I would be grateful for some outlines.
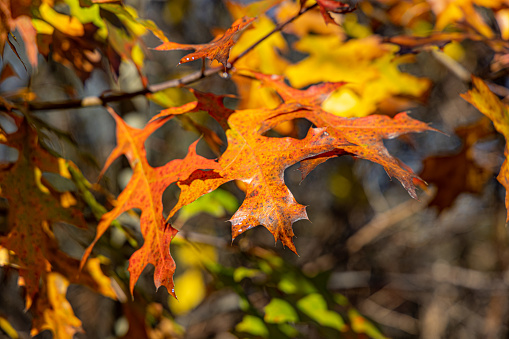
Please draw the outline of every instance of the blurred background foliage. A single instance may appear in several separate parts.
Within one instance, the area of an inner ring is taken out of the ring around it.
[[[470,72],[503,87],[507,85],[505,50],[497,45],[497,38],[508,39],[504,4],[469,1],[403,1],[379,0],[354,2],[358,10],[335,18],[341,26],[326,25],[318,10],[309,12],[271,37],[235,65],[271,74],[284,74],[292,85],[299,88],[323,81],[349,82],[324,103],[324,109],[346,117],[359,117],[375,113],[391,115],[408,108],[412,116],[444,132],[409,136],[385,142],[391,153],[418,172],[431,186],[420,194],[420,201],[413,201],[398,183],[390,181],[381,166],[346,157],[329,160],[303,180],[294,166],[285,172],[285,181],[300,204],[306,205],[310,221],[294,223],[298,256],[274,242],[271,234],[261,227],[250,230],[232,243],[228,219],[243,200],[242,188],[231,182],[182,209],[171,222],[180,232],[172,243],[172,254],[176,261],[175,288],[179,300],[172,298],[164,288],[154,291],[152,268],[147,268],[135,287],[134,300],[126,293],[128,284],[127,259],[142,242],[137,212],[125,213],[96,246],[103,272],[114,280],[118,300],[109,299],[80,285],[70,285],[66,295],[84,330],[75,338],[412,338],[500,338],[508,336],[508,254],[503,189],[494,178],[503,159],[504,141],[478,111],[458,96],[468,90]],[[200,70],[199,62],[177,65],[184,52],[160,52],[150,49],[161,43],[152,30],[154,22],[172,42],[205,43],[243,14],[259,17],[233,47],[232,56],[238,55],[266,32],[298,11],[299,5],[293,1],[147,0],[125,0],[126,12],[103,8],[99,16],[87,1],[67,0],[37,3],[40,20],[35,22],[40,56],[34,55],[20,38],[15,46],[25,64],[21,63],[10,47],[5,49],[1,67],[11,66],[16,76],[2,78],[0,93],[10,99],[54,101],[110,93],[132,91]],[[96,213],[110,209],[116,196],[129,180],[131,171],[125,159],[116,160],[97,186],[99,170],[115,144],[114,122],[100,107],[33,112],[49,148],[77,164],[83,173],[72,173],[80,194],[94,196],[85,211],[90,227],[85,231],[58,225],[54,230],[62,250],[78,260],[95,235]],[[146,141],[150,165],[160,166],[172,159],[184,157],[190,144],[204,132],[196,127],[204,124],[220,135],[225,149],[226,138],[210,116],[197,112],[172,120]],[[29,338],[32,314],[25,311],[16,271],[5,265],[0,271],[0,337]],[[193,88],[217,94],[236,94],[224,102],[230,108],[275,107],[279,102],[275,94],[243,78],[209,77],[192,84]],[[141,127],[162,108],[184,104],[194,98],[185,88],[172,88],[154,95],[124,100],[113,106],[131,126]],[[436,31],[476,33],[441,45],[439,40],[414,48],[383,43],[392,37],[407,34],[426,38]],[[275,135],[300,136],[310,124],[304,120],[276,127]],[[175,205],[180,191],[174,184],[163,194],[166,213]],[[217,156],[201,138],[197,153],[212,159]],[[59,14],[78,18],[64,26]],[[37,338],[52,338],[51,331],[42,331]],[[12,157],[7,148],[2,147],[2,158]],[[109,63],[96,57],[108,54]],[[82,28],[85,35],[72,36]]]

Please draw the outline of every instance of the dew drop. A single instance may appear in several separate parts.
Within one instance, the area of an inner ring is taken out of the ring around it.
[[[227,72],[221,72],[220,74],[221,78],[225,79],[229,79],[230,78],[230,74]]]

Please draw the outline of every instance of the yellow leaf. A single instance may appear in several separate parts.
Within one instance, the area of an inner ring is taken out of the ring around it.
[[[39,321],[35,323],[30,335],[34,336],[44,330],[51,330],[55,339],[72,339],[77,331],[82,331],[81,322],[74,314],[71,306],[66,298],[66,294],[69,282],[65,277],[57,273],[49,273],[47,276],[47,295],[40,296],[44,300],[39,300],[37,304],[39,312],[43,314]]]
[[[49,194],[50,192],[47,187],[44,186],[41,181],[42,175],[42,173],[40,169],[36,167],[34,167],[34,175],[37,187],[44,193]]]
[[[297,49],[309,54],[307,58],[287,68],[286,75],[294,87],[304,87],[316,83],[327,81],[336,82],[344,81],[348,84],[334,93],[324,104],[323,108],[331,113],[347,117],[359,117],[374,113],[384,103],[393,99],[402,97],[417,98],[423,96],[431,83],[426,79],[420,79],[399,70],[399,66],[407,60],[395,58],[396,46],[381,43],[380,39],[374,36],[362,39],[354,39],[344,42],[334,36],[307,36],[299,41],[296,45]],[[405,105],[396,107],[398,110],[405,109]],[[320,68],[320,72],[315,71]]]
[[[178,292],[178,300],[170,296],[169,299],[169,306],[172,312],[177,315],[182,315],[187,313],[198,305],[205,297],[205,285],[201,270],[196,268],[192,268],[187,270],[175,279],[175,288]]]
[[[497,11],[495,15],[498,25],[500,29],[502,39],[507,40],[509,39],[509,9],[503,9],[498,11]]]
[[[1,316],[0,317],[0,327],[10,338],[15,339],[19,338],[19,336],[17,332],[12,326],[7,319]]]
[[[465,94],[461,94],[462,97],[477,108],[480,112],[488,117],[493,123],[496,130],[503,135],[506,141],[505,151],[504,149],[505,160],[502,165],[500,172],[497,178],[499,182],[503,185],[506,190],[506,197],[505,201],[508,212],[506,222],[509,222],[509,149],[508,145],[509,135],[509,106],[501,102],[498,98],[480,78],[472,77],[473,88]]]
[[[102,271],[100,267],[100,259],[96,258],[90,258],[87,262],[86,269],[97,283],[98,285],[98,291],[103,295],[112,299],[117,300],[117,296],[111,284],[111,278],[107,277]]]
[[[286,43],[281,33],[279,32],[271,36],[249,53],[247,57],[241,59],[234,65],[238,69],[247,69],[259,71],[266,74],[282,74],[288,63],[279,55],[278,50],[283,51],[287,49]],[[243,99],[238,107],[243,108],[276,107],[281,101],[270,91],[265,88],[261,89],[258,84],[250,80],[240,77],[233,77],[239,91],[239,97]],[[233,59],[257,41],[266,34],[274,29],[275,25],[267,16],[260,16],[256,21],[251,24],[251,29],[245,30],[231,51],[231,59]]]
[[[45,21],[37,19],[32,19],[32,24],[37,32],[37,33],[42,34],[46,34],[51,35],[55,29],[54,27],[49,24]]]
[[[192,267],[201,267],[204,262],[217,262],[217,253],[216,249],[212,246],[203,244],[190,243],[186,242],[185,245],[177,247],[175,251],[176,255],[181,263],[187,266]]]
[[[458,42],[454,41],[452,41],[443,48],[443,52],[447,55],[453,59],[457,61],[462,61],[465,57],[465,50],[462,45]]]
[[[494,34],[490,27],[486,23],[480,14],[475,9],[474,5],[491,8],[500,6],[500,2],[495,0],[451,0],[447,1],[441,0],[443,1],[434,1],[430,2],[431,7],[437,18],[435,28],[438,30],[442,30],[448,26],[448,25],[460,23],[465,21],[482,35],[488,38],[493,38]]]
[[[84,28],[82,23],[75,17],[70,16],[58,13],[46,3],[43,3],[39,8],[40,15],[44,20],[60,31],[65,33],[71,36],[84,36]]]
[[[9,250],[6,248],[0,247],[0,267],[3,266],[9,265],[10,263],[10,259]]]

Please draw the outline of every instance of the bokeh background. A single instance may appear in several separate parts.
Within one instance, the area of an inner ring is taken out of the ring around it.
[[[329,105],[350,116],[378,113],[392,116],[401,110],[443,132],[413,134],[384,142],[391,153],[422,176],[430,185],[418,192],[419,200],[413,200],[399,183],[390,179],[379,165],[345,156],[327,161],[302,181],[296,165],[285,171],[285,181],[299,203],[307,206],[309,220],[294,223],[295,241],[299,256],[282,247],[264,227],[256,227],[232,242],[228,219],[242,202],[243,192],[233,181],[182,210],[171,222],[180,232],[170,250],[177,263],[176,279],[177,302],[162,288],[156,292],[152,279],[153,268],[147,268],[137,284],[133,300],[124,291],[128,281],[127,258],[136,250],[129,242],[130,237],[142,243],[136,211],[121,216],[122,231],[112,227],[93,251],[104,258],[103,270],[119,283],[119,300],[114,301],[78,285],[70,285],[67,295],[76,315],[82,320],[85,333],[76,334],[77,338],[209,338],[261,337],[346,338],[506,338],[508,327],[509,252],[504,201],[505,191],[495,179],[503,159],[504,140],[478,111],[458,95],[469,90],[469,74],[475,74],[503,87],[506,83],[505,68],[494,69],[494,60],[503,53],[495,51],[484,41],[467,40],[445,44],[442,49],[422,47],[407,54],[404,48],[386,54],[384,61],[370,56],[379,73],[392,67],[413,77],[392,76],[364,92],[354,88],[337,95]],[[269,73],[273,69],[288,76],[295,87],[306,87],[305,78],[299,85],[299,68],[314,52],[322,53],[318,39],[310,42],[307,51],[299,46],[304,36],[334,38],[344,53],[352,53],[351,60],[331,50],[322,65],[314,63],[315,79],[329,80],[328,62],[352,69],[353,77],[363,75],[354,62],[364,63],[369,45],[351,51],[343,46],[374,37],[381,39],[437,28],[437,4],[446,1],[365,1],[352,13],[335,17],[343,26],[325,25],[317,9],[298,19],[268,44],[285,44],[273,53],[277,58],[260,58],[261,53],[246,56],[246,68],[251,57],[259,70]],[[105,67],[96,69],[82,81],[71,69],[39,55],[39,68],[26,71],[8,47],[1,62],[9,62],[19,75],[1,82],[0,91],[6,97],[28,87],[39,100],[52,101],[140,89],[144,86],[134,64],[122,61],[117,78]],[[103,108],[37,111],[34,115],[50,126],[46,145],[76,163],[90,182],[96,182],[103,163],[115,145],[115,124]],[[173,42],[204,43],[213,39],[215,31],[229,27],[240,9],[253,1],[227,3],[217,0],[123,1],[137,10],[139,17],[153,20]],[[179,119],[173,119],[147,141],[150,163],[155,167],[185,156],[188,146],[200,137],[192,121],[202,123],[221,133],[205,113],[194,113]],[[152,50],[161,42],[151,34],[145,35],[142,48],[147,55],[142,70],[151,85],[179,77],[200,69],[200,62],[177,65],[184,52],[163,52]],[[29,337],[31,314],[24,311],[22,292],[15,271],[5,268],[0,269],[0,311],[23,338]],[[259,90],[255,85],[214,75],[190,86],[203,91],[237,96],[224,100],[227,107],[255,107],[275,99],[259,97],[248,103],[243,94]],[[53,226],[62,250],[78,259],[94,237],[96,221],[88,210],[89,229],[83,232],[62,224]],[[131,126],[141,127],[164,107],[142,96],[112,105]],[[128,182],[131,172],[126,159],[118,159],[99,182],[103,190],[95,192],[98,200],[111,209],[110,193],[116,196]],[[159,97],[159,103],[174,106],[194,99],[186,89],[172,88]],[[258,20],[278,21],[299,7],[290,1],[282,1]],[[273,133],[302,135],[310,125],[305,121],[298,121]],[[172,184],[163,195],[166,213],[176,204],[180,190]],[[496,34],[500,34],[493,9],[476,8]],[[216,156],[201,139],[197,152],[212,159]],[[377,99],[393,81],[403,90]],[[403,89],[420,85],[423,90],[409,95]],[[72,138],[71,142],[53,132],[56,128]],[[1,149],[4,160],[11,156],[8,149]],[[52,338],[48,330],[36,337]],[[411,62],[399,62],[401,57],[412,58]],[[290,65],[279,69],[281,60]],[[61,2],[61,10],[66,12],[66,2]]]

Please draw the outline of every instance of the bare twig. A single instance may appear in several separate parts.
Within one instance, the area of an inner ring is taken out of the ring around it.
[[[417,201],[412,199],[398,205],[385,212],[378,214],[374,218],[351,237],[347,240],[347,248],[350,253],[354,253],[358,251],[363,247],[371,242],[384,231],[401,221],[407,218],[421,210],[426,208],[428,201],[434,196],[435,192],[427,192],[427,193],[422,201]]]
[[[369,298],[360,303],[359,309],[366,315],[370,317],[378,323],[381,324],[398,329],[405,332],[416,336],[419,332],[419,321],[416,319],[408,315],[396,312],[396,311],[386,308],[376,303]]]
[[[317,4],[311,5],[313,6],[303,8],[294,16],[284,22],[283,22],[279,24],[271,31],[261,38],[256,42],[231,61],[229,64],[229,68],[232,68],[235,63],[250,52],[257,46],[273,34],[281,30],[287,25],[292,22],[303,14],[317,6]]]

